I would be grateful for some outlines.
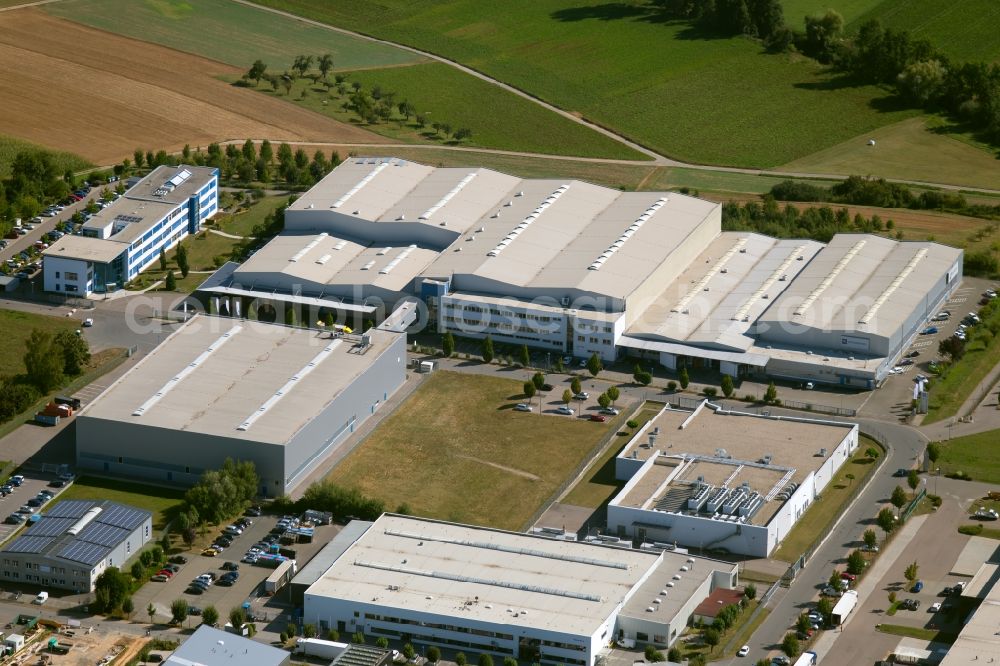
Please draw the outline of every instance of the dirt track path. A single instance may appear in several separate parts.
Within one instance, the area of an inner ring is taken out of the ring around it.
[[[753,169],[686,163],[669,158],[630,140],[621,135],[582,117],[558,107],[518,88],[508,84],[458,62],[430,52],[324,23],[289,12],[264,6],[248,0],[231,0],[234,2],[339,33],[368,41],[398,48],[448,65],[519,96],[577,123],[596,131],[650,157],[651,161],[632,161],[595,158],[573,158],[565,156],[457,147],[449,147],[457,150],[556,159],[569,159],[596,162],[653,166],[681,167],[700,170],[751,175],[766,175],[779,177],[842,180],[843,175]],[[1000,195],[1000,190],[900,179],[885,179],[891,182],[913,185],[930,186],[948,190],[965,190]],[[420,146],[406,144],[408,148]]]

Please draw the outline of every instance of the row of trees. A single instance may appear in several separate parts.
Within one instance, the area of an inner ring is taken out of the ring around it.
[[[846,208],[835,209],[828,206],[820,206],[800,208],[790,204],[781,205],[771,195],[765,195],[762,201],[730,202],[723,203],[722,220],[723,229],[731,231],[751,231],[779,238],[809,238],[822,242],[829,242],[837,233],[876,233],[896,229],[892,220],[883,221],[878,214],[867,217],[857,213],[852,217]]]
[[[71,170],[61,168],[52,154],[43,150],[32,149],[19,151],[14,157],[10,165],[8,178],[0,179],[0,238],[11,230],[15,218],[29,219],[40,214],[46,204],[64,199],[78,187],[78,181]]]
[[[970,207],[965,197],[958,193],[938,191],[926,191],[917,196],[906,184],[892,183],[881,178],[853,175],[840,182],[828,187],[805,182],[786,180],[772,187],[769,193],[773,198],[781,201],[822,202],[895,208],[907,208],[923,210],[942,210],[988,217],[1000,216],[1000,207]]]
[[[707,30],[724,34],[735,35],[741,34],[770,41],[784,26],[783,8],[779,0],[656,0],[655,4],[669,17],[686,19],[694,21]]]
[[[133,592],[147,579],[150,572],[157,570],[165,563],[165,553],[161,545],[155,545],[151,548],[141,551],[128,572],[123,571],[117,567],[109,567],[95,579],[94,598],[89,604],[94,612],[107,614],[120,613],[129,619],[135,610],[132,598]]]

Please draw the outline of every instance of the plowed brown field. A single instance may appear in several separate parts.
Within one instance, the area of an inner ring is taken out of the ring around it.
[[[267,137],[273,141],[369,143],[386,143],[385,138],[248,89],[233,87],[215,77],[243,73],[222,63],[94,29],[50,16],[36,9],[20,9],[0,14],[0,132],[53,148],[73,152],[97,164],[111,164],[131,155],[135,148],[173,151],[186,145],[203,146],[214,141]]]

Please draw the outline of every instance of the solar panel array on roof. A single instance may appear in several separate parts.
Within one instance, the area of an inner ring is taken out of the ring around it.
[[[52,518],[56,517],[79,518],[83,516],[89,509],[95,505],[95,502],[84,500],[68,500],[57,503],[45,516]]]
[[[123,505],[111,503],[104,506],[104,510],[95,521],[131,531],[143,523],[149,515],[148,512]]]
[[[54,537],[42,536],[34,536],[26,535],[18,538],[4,549],[6,552],[23,553],[40,553],[51,543]]]
[[[105,546],[115,546],[126,538],[131,530],[98,522],[94,522],[87,526],[78,536],[78,540]]]
[[[77,521],[77,518],[43,516],[39,521],[30,527],[28,534],[30,536],[57,536],[63,533]]]
[[[57,556],[73,561],[88,565],[94,565],[104,558],[111,551],[110,547],[75,540],[60,551]]]

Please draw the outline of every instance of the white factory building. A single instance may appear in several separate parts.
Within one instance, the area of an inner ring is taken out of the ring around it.
[[[583,358],[597,352],[606,362],[630,353],[672,368],[704,366],[735,377],[765,375],[872,388],[885,377],[912,336],[961,281],[962,250],[927,242],[899,242],[872,235],[842,234],[826,245],[810,240],[776,239],[750,232],[723,231],[719,204],[672,192],[625,192],[575,180],[523,179],[483,168],[437,168],[394,158],[352,158],[339,166],[285,211],[285,231],[243,264],[227,264],[198,289],[204,298],[221,297],[250,301],[279,302],[334,313],[345,322],[380,321],[402,301],[418,299],[425,304],[426,322],[457,335],[531,346]]]
[[[588,666],[616,640],[665,647],[674,643],[687,625],[695,609],[713,590],[737,586],[737,565],[675,552],[626,549],[397,515],[386,514],[355,536],[353,542],[338,548],[332,564],[305,589],[303,621],[322,630],[335,629],[343,635],[363,632],[370,640],[381,637],[469,653],[489,653],[496,659],[512,657],[532,663]]]
[[[666,407],[637,432],[615,460],[616,479],[627,482],[607,507],[607,532],[639,541],[682,546],[700,551],[713,549],[754,557],[768,557],[829,483],[839,468],[858,450],[858,426],[854,424],[784,416],[766,416],[726,410],[704,401],[694,411]]]
[[[118,290],[151,264],[158,261],[161,250],[169,250],[188,235],[197,233],[205,221],[217,212],[218,190],[218,168],[182,166],[159,166],[127,190],[119,199],[97,213],[82,226],[81,235],[65,235],[43,252],[44,287],[46,291],[84,297],[93,293],[104,293]]]
[[[406,336],[390,328],[391,320],[362,334],[345,334],[213,316],[195,316],[81,410],[76,420],[76,460],[78,468],[181,485],[193,485],[206,470],[219,469],[227,458],[253,461],[261,478],[260,496],[286,495],[305,481],[358,427],[379,410],[405,380]]]

